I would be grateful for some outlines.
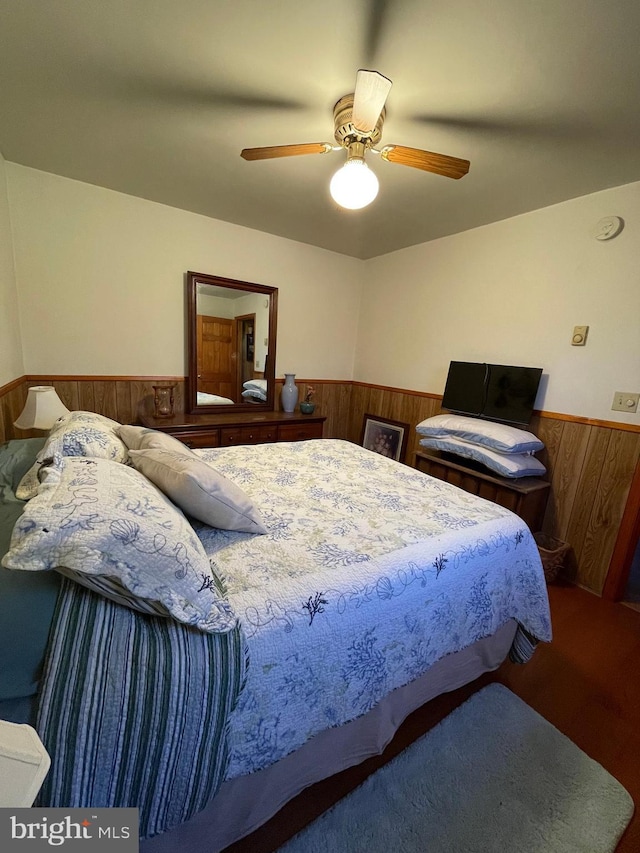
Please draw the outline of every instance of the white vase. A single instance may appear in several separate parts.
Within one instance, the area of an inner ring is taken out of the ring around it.
[[[281,400],[282,410],[289,413],[294,412],[298,399],[298,388],[295,383],[295,374],[285,373],[285,380],[281,392]]]

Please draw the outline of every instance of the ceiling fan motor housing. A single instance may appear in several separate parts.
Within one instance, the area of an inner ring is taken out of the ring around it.
[[[354,142],[362,142],[368,148],[377,144],[381,138],[385,115],[384,107],[374,128],[368,132],[363,132],[356,129],[352,122],[354,95],[350,94],[342,97],[334,106],[334,136],[337,143],[343,147],[347,147]]]

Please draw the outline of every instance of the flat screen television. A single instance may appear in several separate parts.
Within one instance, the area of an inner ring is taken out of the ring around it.
[[[442,408],[458,413],[490,420],[525,426],[529,424],[542,372],[542,368],[451,361],[442,402]]]

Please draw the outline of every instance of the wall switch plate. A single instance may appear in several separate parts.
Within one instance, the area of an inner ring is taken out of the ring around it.
[[[586,344],[586,340],[589,328],[589,326],[575,326],[573,330],[571,345],[576,346],[583,346]]]
[[[633,413],[637,412],[640,393],[622,392],[616,391],[611,409],[615,411],[620,411],[629,413]]]

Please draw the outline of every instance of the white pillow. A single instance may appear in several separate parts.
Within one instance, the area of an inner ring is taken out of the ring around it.
[[[248,390],[255,390],[260,391],[265,395],[267,391],[267,381],[263,379],[254,379],[252,380],[248,380],[243,383],[243,387]]]
[[[266,394],[259,390],[251,388],[247,388],[242,393],[242,397],[246,399],[255,399],[263,401],[266,401]]]
[[[197,458],[193,451],[176,438],[167,433],[139,426],[129,425],[123,425],[119,427],[118,434],[128,449],[129,450],[158,449],[164,449]]]
[[[52,465],[43,467],[43,480],[38,493],[27,505],[14,527],[9,550],[1,564],[8,569],[31,571],[57,570],[103,595],[138,610],[175,619],[206,632],[226,632],[236,624],[236,616],[221,592],[221,582],[213,573],[202,544],[185,516],[152,484],[134,468],[105,459],[65,457],[56,454]]]
[[[432,448],[452,453],[478,462],[504,477],[515,478],[527,476],[542,476],[546,471],[545,466],[534,456],[530,454],[504,453],[453,437],[445,438],[427,438],[419,440],[420,445],[428,448]]]
[[[249,497],[241,488],[194,454],[190,456],[163,449],[130,450],[131,463],[186,513],[212,527],[228,530],[251,533],[267,533],[262,518]]]
[[[119,423],[97,413],[82,411],[73,411],[58,419],[51,429],[44,446],[39,453],[33,466],[22,479],[15,494],[20,500],[29,500],[37,494],[39,485],[38,472],[44,460],[51,459],[57,454],[64,456],[103,458],[126,464],[128,456],[127,448],[118,435]]]
[[[418,433],[431,437],[444,438],[451,436],[486,446],[503,453],[532,453],[544,449],[544,443],[530,432],[507,425],[470,417],[452,414],[434,416],[419,423],[416,429]]]

